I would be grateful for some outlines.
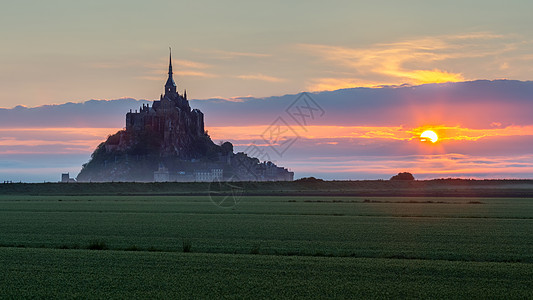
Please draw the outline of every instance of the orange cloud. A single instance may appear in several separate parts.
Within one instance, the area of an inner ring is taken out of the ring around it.
[[[177,59],[173,59],[173,65],[175,65],[178,69],[183,68],[206,69],[211,67],[211,65],[204,63],[187,60]]]
[[[325,62],[334,64],[342,68],[353,77],[344,76],[340,78],[320,78],[312,80],[308,87],[311,91],[332,90],[340,88],[355,87],[364,87],[384,85],[419,84],[431,83],[454,82],[467,80],[461,72],[442,69],[442,62],[453,59],[479,57],[498,54],[510,50],[510,48],[494,49],[480,42],[501,39],[503,36],[486,33],[475,33],[462,35],[447,35],[436,37],[427,37],[392,43],[373,45],[367,48],[352,48],[337,46],[309,44],[298,45],[304,50],[319,57]]]
[[[482,138],[490,137],[533,136],[533,125],[525,126],[510,126],[502,128],[474,129],[457,126],[451,126],[438,125],[434,126],[423,126],[415,128],[406,128],[402,126],[308,126],[304,129],[297,126],[292,127],[300,137],[311,139],[335,139],[352,138],[375,139],[385,139],[405,141],[417,140],[422,132],[428,129],[435,131],[439,136],[439,140],[443,142],[452,140],[457,141],[476,141]],[[260,139],[261,134],[268,128],[268,125],[258,125],[254,126],[235,126],[213,127],[208,128],[211,138],[218,140],[223,140],[230,137],[236,140],[247,140]]]
[[[353,139],[385,140],[408,141],[417,140],[422,132],[428,129],[435,131],[438,135],[441,143],[448,141],[476,141],[483,138],[496,137],[525,136],[533,136],[533,125],[527,126],[510,126],[497,128],[477,129],[465,128],[458,126],[433,125],[435,126],[423,126],[415,128],[407,128],[403,126],[307,126],[305,129],[297,126],[291,126],[301,138],[322,140],[326,139],[329,145],[336,145],[330,140]],[[74,146],[78,151],[82,146],[85,152],[92,152],[97,145],[106,139],[108,135],[116,133],[121,128],[0,128],[0,146],[40,146],[51,145]],[[207,128],[210,135],[214,140],[250,140],[255,141],[255,145],[261,144],[261,136],[269,125],[256,125],[254,126],[233,126],[211,127]],[[236,143],[236,146],[246,143]]]
[[[204,70],[213,67],[211,65],[204,63],[187,60],[173,59],[172,64],[173,62],[174,69],[173,70],[175,75],[180,76],[195,77],[214,78],[219,76],[205,71]],[[154,64],[145,64],[145,67],[148,69],[145,73],[149,75],[137,76],[136,78],[153,81],[164,81],[167,76],[164,70],[168,67],[168,58],[166,58],[160,62],[162,63]]]
[[[79,146],[83,146],[88,148],[92,148],[101,142],[101,140],[74,140],[64,141],[56,140],[58,141],[36,140],[27,140],[5,139],[0,139],[0,146],[31,146],[54,145],[58,145]]]
[[[464,81],[465,79],[462,74],[451,73],[435,69],[433,70],[418,70],[406,72],[405,71],[399,72],[394,73],[394,72],[388,73],[395,75],[399,77],[404,77],[413,80],[416,84],[436,83],[451,82],[455,82]]]
[[[214,58],[221,59],[232,59],[240,57],[248,57],[261,58],[273,56],[270,54],[261,53],[247,52],[228,51],[218,50],[198,50],[198,49],[195,51],[206,53],[213,55]]]
[[[407,131],[412,134],[414,140],[418,138],[422,132],[429,129],[435,131],[441,141],[451,140],[460,141],[476,141],[483,138],[490,137],[528,136],[533,136],[533,125],[525,126],[509,126],[501,128],[475,129],[467,128],[463,128],[459,126],[446,126],[440,125],[438,126],[423,126]]]
[[[271,82],[281,82],[285,81],[284,79],[266,75],[262,74],[253,74],[249,75],[239,75],[235,77],[237,78],[247,80],[257,80]]]
[[[371,81],[359,79],[351,78],[319,78],[312,80],[312,82],[308,87],[310,91],[328,91],[348,88],[359,87],[366,87],[373,88],[380,87],[388,85],[395,85],[390,82],[386,83],[377,81]]]
[[[99,136],[113,134],[121,128],[98,128],[90,127],[86,128],[78,127],[60,127],[38,128],[21,128],[23,127],[15,128],[0,128],[0,133],[4,136],[8,135],[11,133],[28,133],[32,132],[41,134],[45,133],[62,134],[72,134],[86,136]]]
[[[8,128],[0,128],[0,154],[18,154],[57,153],[91,153],[96,147],[99,144],[106,139],[108,135],[113,134],[121,129],[118,128]]]
[[[174,73],[179,76],[187,76],[198,77],[211,78],[218,77],[218,75],[213,74],[199,71],[189,70],[178,70],[174,72]]]

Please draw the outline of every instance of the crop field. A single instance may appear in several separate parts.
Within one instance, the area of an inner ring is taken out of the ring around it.
[[[363,298],[404,297],[443,298],[466,297],[533,298],[533,198],[292,196],[243,196],[235,206],[219,207],[206,196],[112,195],[29,196],[19,195],[0,195],[0,297],[26,296],[31,297],[177,297],[199,298],[212,297],[246,297]]]

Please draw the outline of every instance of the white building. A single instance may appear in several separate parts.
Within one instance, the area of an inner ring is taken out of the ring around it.
[[[200,182],[206,182],[219,181],[223,179],[223,169],[212,169],[208,171],[195,171],[195,181]]]
[[[154,172],[154,182],[166,182],[170,181],[170,173],[166,167],[160,166],[158,170]]]

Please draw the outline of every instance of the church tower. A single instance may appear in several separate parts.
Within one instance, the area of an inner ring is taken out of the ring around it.
[[[173,78],[172,63],[171,52],[171,48],[169,48],[170,53],[169,62],[168,78],[165,85],[165,96],[170,96],[171,98],[175,98],[173,97],[174,95],[175,97],[177,88]]]

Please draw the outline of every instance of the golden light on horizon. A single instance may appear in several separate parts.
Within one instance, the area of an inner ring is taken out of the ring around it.
[[[438,136],[434,131],[430,130],[425,130],[420,136],[420,140],[424,142],[426,141],[430,141],[433,143],[437,142],[438,140]]]

